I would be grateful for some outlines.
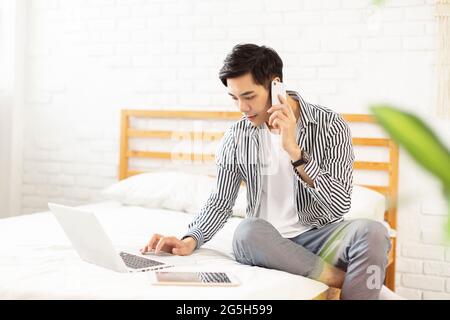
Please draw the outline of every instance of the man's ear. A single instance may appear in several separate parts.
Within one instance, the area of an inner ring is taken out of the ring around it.
[[[279,77],[275,77],[271,80],[274,81],[281,82],[281,79]]]

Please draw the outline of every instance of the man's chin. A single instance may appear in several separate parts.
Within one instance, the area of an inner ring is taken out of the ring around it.
[[[247,121],[251,123],[254,127],[259,127],[257,126],[261,125],[262,121],[260,119],[256,119],[256,117],[253,119],[248,119],[247,117]]]

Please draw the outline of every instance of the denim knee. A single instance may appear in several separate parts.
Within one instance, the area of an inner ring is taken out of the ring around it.
[[[368,249],[371,253],[371,255],[375,255],[378,253],[382,255],[382,257],[386,256],[390,249],[391,245],[389,233],[387,229],[384,225],[377,221],[366,219],[362,219],[353,221],[355,229],[355,234],[359,241],[363,241]]]
[[[238,225],[234,233],[233,239],[232,241],[233,251],[237,261],[241,263],[248,264],[253,264],[251,251],[259,249],[264,242],[264,229],[268,228],[273,228],[268,222],[262,219],[258,218],[246,218]]]

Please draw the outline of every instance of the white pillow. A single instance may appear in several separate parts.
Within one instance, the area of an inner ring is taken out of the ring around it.
[[[351,200],[351,207],[348,213],[343,216],[346,220],[366,218],[367,219],[375,220],[380,222],[384,222],[384,215],[386,208],[386,199],[384,195],[380,193],[375,191],[358,185],[354,185]]]
[[[101,193],[106,199],[119,201],[121,204],[141,206],[149,208],[160,208],[196,214],[206,202],[211,192],[215,186],[216,178],[205,175],[171,171],[167,172],[155,172],[136,175],[118,182],[104,189]],[[245,188],[241,186],[233,211],[233,215],[244,217],[246,209],[246,195]]]
[[[167,172],[155,172],[136,175],[116,183],[106,188],[102,191],[102,195],[110,200],[115,200],[125,205],[133,205],[151,208],[160,208],[196,214],[206,202],[215,184],[216,178],[205,175],[171,171]],[[362,186],[354,185],[352,195],[352,201],[350,211],[343,217],[347,220],[365,218],[382,222],[384,221],[384,215],[386,208],[386,198],[380,193]],[[245,217],[247,204],[246,193],[246,188],[241,186],[233,210],[233,216]]]

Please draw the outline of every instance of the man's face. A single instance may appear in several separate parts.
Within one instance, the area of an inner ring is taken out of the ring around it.
[[[248,73],[239,77],[227,79],[227,86],[229,94],[235,102],[239,109],[255,127],[267,121],[268,121],[270,115],[266,112],[271,106],[269,95],[269,91],[263,86],[255,83],[251,74],[252,73]]]

